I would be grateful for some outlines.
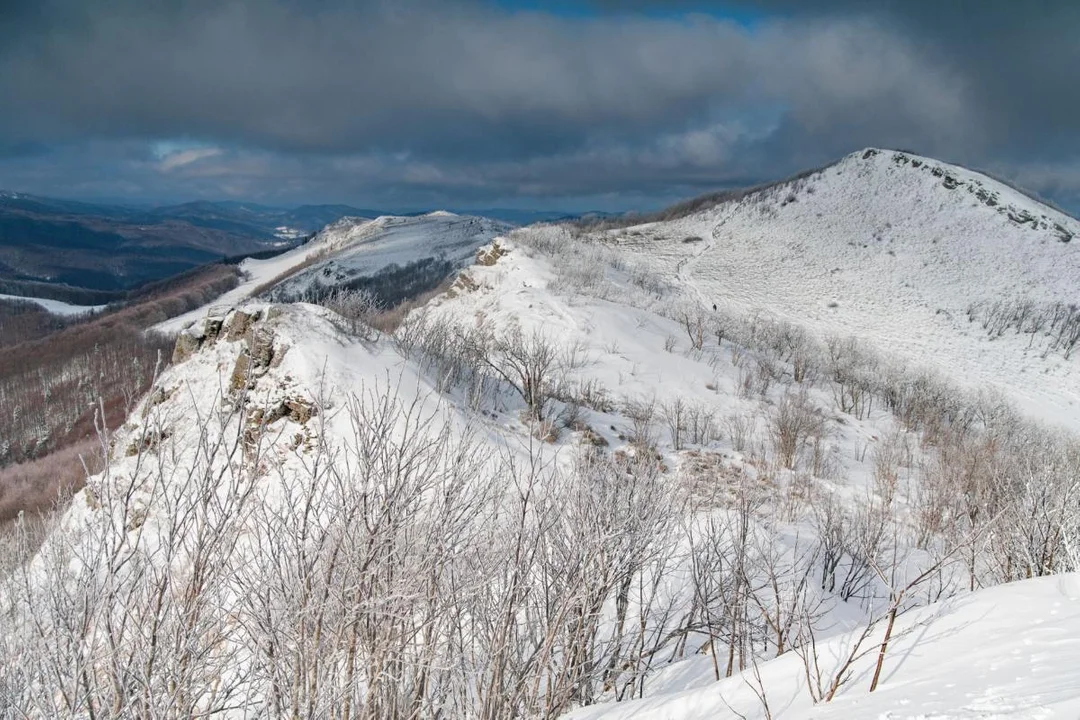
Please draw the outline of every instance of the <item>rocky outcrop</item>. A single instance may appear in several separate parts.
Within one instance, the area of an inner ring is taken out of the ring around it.
[[[181,331],[176,340],[172,357],[172,363],[176,364],[184,362],[204,347],[210,346],[216,343],[221,334],[224,323],[226,319],[219,316],[207,316]]]
[[[201,346],[201,340],[188,332],[183,331],[178,335],[172,356],[172,364],[178,364],[184,362],[197,352]]]
[[[261,426],[268,425],[285,417],[298,424],[305,424],[317,414],[317,408],[313,403],[299,397],[290,397],[282,400],[278,403],[266,408],[260,407],[251,409],[248,416],[249,423],[255,426]]]
[[[222,339],[230,343],[243,343],[243,347],[235,362],[230,378],[230,391],[235,392],[252,387],[255,380],[271,368],[279,364],[287,346],[275,344],[275,335],[270,322],[280,314],[280,309],[273,306],[264,310],[233,310],[223,317],[209,316],[198,321],[182,331],[177,338],[172,357],[173,364],[184,362],[203,349],[212,346]]]
[[[238,356],[230,379],[230,390],[234,392],[252,388],[257,378],[263,375],[281,360],[276,356],[284,353],[284,347],[279,351],[275,347],[273,330],[265,326],[251,324],[243,335],[245,346]]]
[[[479,249],[476,256],[476,264],[484,266],[492,266],[503,256],[508,252],[496,241],[487,247]]]
[[[228,327],[226,337],[226,341],[233,342],[243,339],[253,324],[259,320],[262,314],[259,310],[250,313],[243,310],[237,310],[229,316]]]

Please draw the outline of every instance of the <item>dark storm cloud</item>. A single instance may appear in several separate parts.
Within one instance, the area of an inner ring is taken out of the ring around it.
[[[978,112],[981,134],[1003,144],[999,152],[1030,151],[1051,148],[1072,153],[1080,149],[1076,119],[1080,111],[1080,50],[1080,3],[1073,0],[1042,0],[1036,3],[1011,0],[816,0],[728,0],[721,5],[731,9],[796,18],[872,18],[921,51],[931,53],[935,62],[963,77],[968,100]],[[593,7],[608,11],[699,9],[718,4],[688,0],[595,0]]]
[[[1027,176],[1059,189],[1077,177],[1051,151],[1064,149],[1077,158],[1078,10],[1070,3],[1045,3],[1022,14],[995,3],[853,2],[789,2],[729,3],[734,18],[711,3],[594,2],[591,13],[549,14],[490,3],[227,0],[220,2],[9,0],[0,11],[0,186],[49,176],[42,168],[72,166],[66,181],[86,188],[104,167],[110,184],[146,193],[280,195],[317,199],[329,191],[406,198],[582,197],[606,193],[656,197],[790,172],[865,145],[901,146],[977,165],[1008,167],[1020,158],[1040,164]],[[3,148],[50,145],[63,147],[46,161],[4,160]],[[169,156],[145,156],[148,142],[180,138],[197,141]]]
[[[314,6],[273,1],[168,4],[104,3],[114,10],[81,15],[61,3],[49,12],[29,13],[30,19],[51,21],[45,30],[28,29],[0,48],[0,91],[18,111],[4,114],[0,124],[11,135],[192,136],[220,138],[291,150],[342,151],[379,149],[458,154],[483,151],[506,156],[535,151],[545,153],[579,140],[580,128],[594,125],[612,133],[633,135],[662,125],[673,116],[691,117],[705,110],[714,96],[730,94],[740,41],[730,28],[715,24],[693,28],[636,23],[585,27],[538,15],[522,16],[440,4],[367,5],[323,4]],[[700,51],[710,45],[732,48],[723,53]]]
[[[913,91],[923,83],[908,67],[890,67],[870,56],[879,49],[906,64],[894,41],[872,27],[781,25],[753,35],[733,23],[708,19],[573,19],[502,12],[488,7],[426,3],[301,5],[282,1],[166,4],[123,2],[99,3],[95,12],[64,3],[28,14],[33,21],[49,21],[44,29],[29,28],[0,49],[0,89],[16,111],[0,120],[10,135],[192,136],[222,138],[291,150],[351,151],[376,149],[469,153],[487,151],[496,155],[547,154],[581,142],[586,134],[633,141],[673,125],[690,124],[744,103],[768,100],[794,104],[811,122],[832,122],[815,116],[867,89],[872,100],[895,91]],[[943,88],[931,77],[923,103],[936,103]],[[866,85],[865,63],[881,74],[882,90]]]

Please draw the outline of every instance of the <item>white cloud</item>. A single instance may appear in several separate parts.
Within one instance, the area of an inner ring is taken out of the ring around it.
[[[223,150],[215,147],[203,147],[176,151],[166,155],[159,161],[158,168],[163,172],[169,172],[198,162],[207,159],[219,156],[223,154]]]

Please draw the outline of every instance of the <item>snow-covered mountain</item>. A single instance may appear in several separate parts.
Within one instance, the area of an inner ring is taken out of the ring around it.
[[[983,325],[986,308],[998,303],[1039,307],[1077,303],[1080,277],[1080,222],[990,178],[963,168],[902,152],[867,149],[790,183],[782,183],[679,220],[650,224],[607,233],[620,248],[650,260],[655,273],[692,293],[703,304],[769,314],[796,322],[819,334],[853,335],[912,365],[930,366],[973,388],[996,387],[1036,415],[1080,430],[1080,377],[1061,351],[1045,353],[1048,342],[1034,320],[992,338]]]
[[[325,248],[317,260],[279,283],[265,294],[272,300],[300,299],[327,288],[350,286],[365,278],[377,276],[390,268],[399,269],[426,265],[435,283],[471,262],[478,248],[510,230],[510,225],[498,221],[439,211],[418,217],[402,217],[386,216],[370,221],[346,218],[325,228],[314,240]]]
[[[269,259],[245,259],[240,266],[245,279],[238,287],[217,300],[211,308],[196,310],[158,325],[155,329],[162,332],[176,332],[215,309],[227,309],[253,297],[289,301],[314,298],[330,288],[364,286],[365,282],[389,274],[422,275],[434,285],[468,263],[478,248],[510,229],[509,225],[495,220],[439,211],[420,216],[381,216],[375,219],[347,217],[328,225],[303,246]]]
[[[817,173],[675,219],[604,231],[557,224],[510,230],[491,221],[447,215],[339,221],[285,256],[243,264],[248,280],[214,304],[160,329],[179,331],[172,362],[107,446],[110,465],[76,496],[28,562],[0,586],[0,716],[353,717],[571,718],[1070,717],[1080,710],[1071,668],[1080,658],[1077,574],[1080,569],[1080,413],[1071,409],[1076,377],[1064,346],[1030,318],[1070,296],[1078,223],[985,176],[910,155],[868,149]],[[459,271],[451,287],[383,333],[319,305],[279,301],[359,282],[431,258]],[[997,334],[998,315],[1030,298],[1030,312]]]

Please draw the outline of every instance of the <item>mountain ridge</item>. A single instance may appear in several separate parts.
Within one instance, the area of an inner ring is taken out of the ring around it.
[[[390,707],[414,707],[414,716],[618,718],[880,716],[899,707],[950,717],[985,718],[1037,705],[1075,712],[1080,696],[1068,671],[1080,654],[1074,635],[1080,539],[1078,361],[1029,320],[1080,278],[1077,244],[1058,239],[1054,212],[970,172],[872,153],[678,218],[625,227],[542,224],[513,229],[453,214],[339,220],[299,247],[267,260],[245,260],[240,287],[156,330],[177,334],[171,363],[108,441],[107,471],[89,478],[12,588],[0,585],[2,685],[27,716],[56,699],[34,672],[78,686],[77,707],[183,707],[186,715],[332,714],[344,702],[374,718]],[[353,283],[427,258],[444,258],[456,273],[426,301],[387,321]],[[154,657],[131,698],[116,677],[117,657]],[[1031,309],[988,333],[983,294]],[[289,291],[313,302],[273,302],[275,288]],[[970,678],[941,677],[939,667],[972,671]],[[72,653],[86,671],[69,680]]]

